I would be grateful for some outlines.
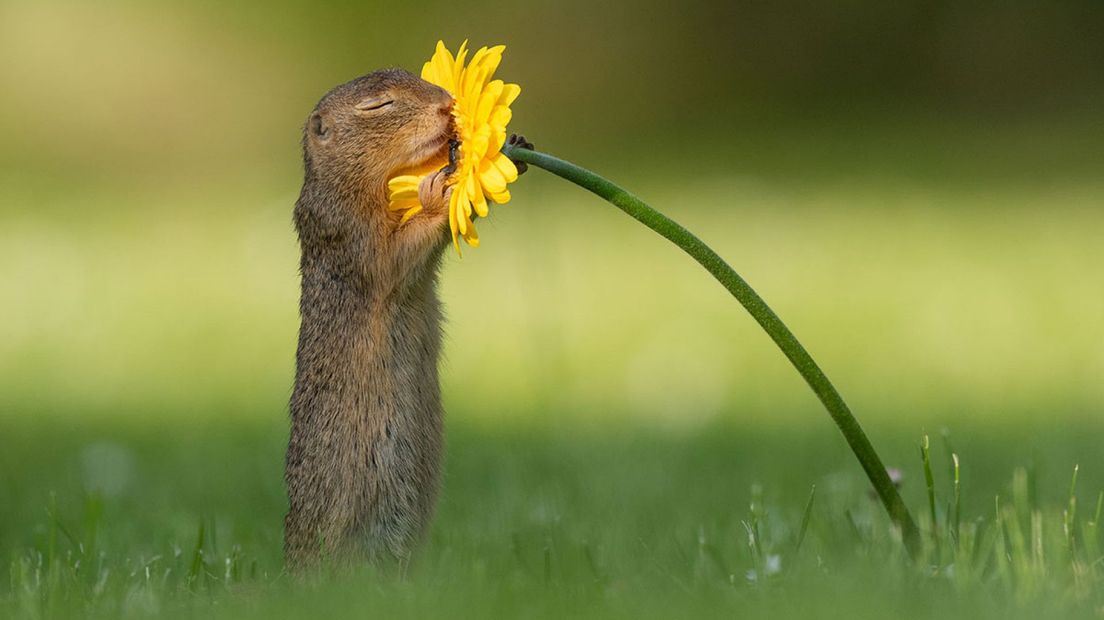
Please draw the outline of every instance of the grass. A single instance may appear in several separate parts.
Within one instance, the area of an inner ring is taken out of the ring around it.
[[[1096,448],[1087,431],[1054,431],[1036,439],[1034,456],[1008,448],[1025,439],[1014,434],[933,438],[921,459],[918,437],[890,447],[888,459],[905,472],[904,491],[925,530],[925,559],[913,565],[838,438],[821,432],[723,426],[697,431],[580,432],[565,427],[485,429],[459,423],[451,428],[445,490],[431,539],[405,578],[364,572],[294,583],[281,573],[280,542],[284,500],[279,467],[285,434],[281,422],[190,425],[88,423],[65,426],[39,420],[3,425],[4,507],[0,517],[0,615],[7,617],[276,617],[361,615],[487,617],[682,617],[760,613],[783,617],[885,616],[906,617],[1097,617],[1104,600],[1101,584],[1100,496],[1104,475],[1087,469],[1072,486],[1073,457],[1092,458]],[[960,450],[962,467],[953,468],[952,451]],[[992,467],[975,471],[971,463],[984,460]]]

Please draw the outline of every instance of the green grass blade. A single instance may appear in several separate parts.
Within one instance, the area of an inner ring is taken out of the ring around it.
[[[198,531],[196,544],[193,551],[192,558],[187,578],[189,586],[193,588],[197,586],[201,577],[204,573],[204,550],[206,530],[205,523],[201,520]]]
[[[811,489],[809,496],[804,508],[801,522],[794,550],[795,556],[799,553],[807,533],[808,528],[811,520],[813,506],[816,493],[816,485],[814,484]]]
[[[1075,534],[1076,518],[1076,486],[1079,468],[1079,465],[1075,465],[1073,471],[1069,491],[1067,505],[1063,515],[1063,529],[1066,540],[1067,547],[1072,559],[1075,553],[1075,542],[1076,538]]]
[[[961,524],[961,496],[960,473],[960,463],[958,455],[952,452],[953,472],[953,491],[952,516],[951,534],[955,545],[958,546]]]
[[[927,492],[927,496],[930,514],[932,543],[935,551],[935,556],[938,561],[940,547],[939,526],[937,517],[934,476],[931,465],[929,436],[925,434],[922,438],[921,445],[921,453]]]

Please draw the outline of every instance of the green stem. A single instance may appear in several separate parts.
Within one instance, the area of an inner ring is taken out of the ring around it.
[[[635,219],[672,242],[696,260],[737,299],[774,341],[820,400],[843,435],[868,477],[892,520],[900,528],[905,546],[912,557],[917,557],[920,549],[919,531],[912,517],[869,439],[834,386],[794,335],[752,287],[713,250],[692,233],[627,191],[606,179],[574,164],[534,150],[507,145],[502,151],[513,160],[540,167],[597,194]]]

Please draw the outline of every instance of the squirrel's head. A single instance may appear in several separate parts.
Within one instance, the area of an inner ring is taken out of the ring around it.
[[[384,193],[387,180],[404,170],[421,167],[436,160],[447,160],[448,142],[453,132],[451,109],[454,101],[446,91],[401,69],[390,69],[375,72],[338,86],[325,95],[311,113],[304,129],[304,157],[307,177],[345,192],[372,196]]]
[[[455,131],[452,114],[453,98],[444,90],[400,69],[376,71],[341,85],[326,93],[307,119],[303,139],[305,180],[295,211],[295,220],[305,258],[329,268],[387,285],[401,280],[411,267],[432,266],[432,257],[439,256],[448,239],[443,219],[441,227],[425,229],[425,234],[396,235],[401,215],[388,209],[388,182],[394,175],[443,166],[449,161],[449,143]]]

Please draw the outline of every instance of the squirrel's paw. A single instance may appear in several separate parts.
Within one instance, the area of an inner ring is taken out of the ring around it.
[[[423,179],[419,187],[419,199],[424,211],[431,215],[447,215],[447,208],[452,188],[446,184],[451,173],[446,167],[427,176]]]
[[[508,144],[516,148],[521,148],[531,150],[535,148],[533,144],[528,141],[525,137],[518,134],[511,134],[507,139],[507,144]],[[527,171],[527,163],[513,160],[519,176]]]

